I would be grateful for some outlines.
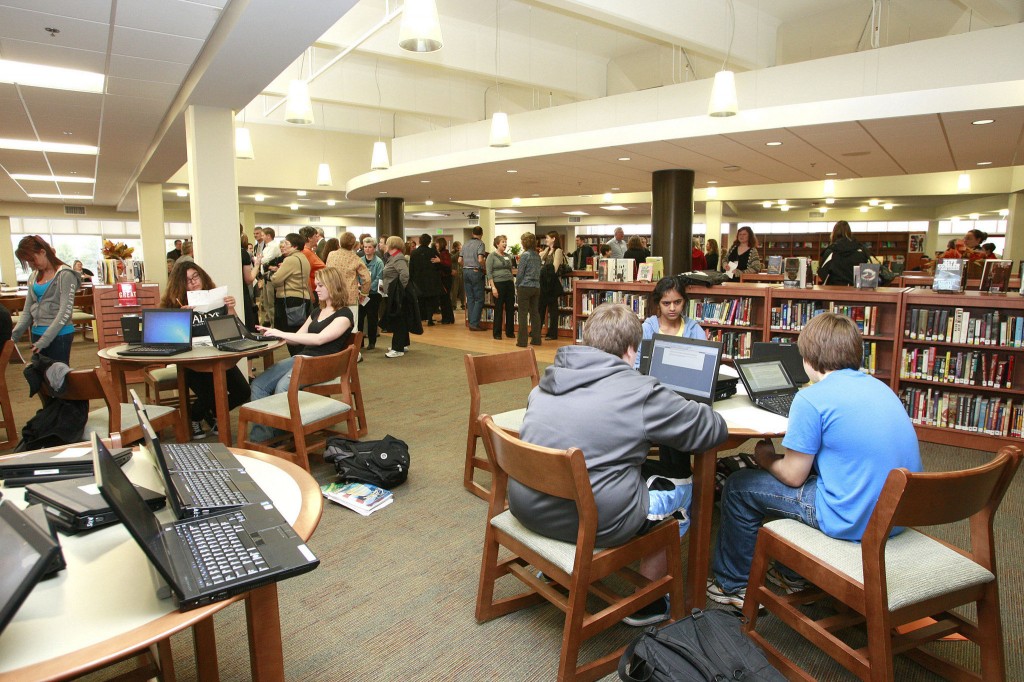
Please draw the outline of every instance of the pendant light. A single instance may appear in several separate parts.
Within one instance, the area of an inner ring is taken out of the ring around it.
[[[508,114],[500,111],[501,106],[500,88],[498,76],[500,36],[499,29],[499,21],[500,15],[499,0],[496,0],[495,5],[496,16],[495,23],[496,28],[495,35],[495,82],[497,103],[496,110],[492,117],[489,141],[489,146],[497,148],[507,147],[511,145],[511,138]]]
[[[399,46],[406,51],[422,53],[433,52],[442,49],[443,41],[435,0],[406,0],[400,25]]]
[[[305,51],[300,62],[299,78],[294,80],[289,83],[285,114],[285,122],[301,125],[308,125],[314,123],[312,105],[309,90],[308,81],[302,78],[305,56]]]
[[[708,115],[714,117],[724,117],[733,116],[738,113],[738,100],[736,90],[734,72],[726,69],[731,53],[732,44],[735,32],[735,20],[734,9],[732,0],[726,0],[730,25],[729,41],[725,58],[721,69],[715,76],[708,108]]]
[[[323,105],[321,103],[321,114],[323,141],[322,161],[318,166],[316,180],[316,186],[327,187],[333,185],[330,167],[326,160],[327,137],[326,130],[326,118]]]
[[[381,108],[382,100],[378,74],[379,64],[378,59],[375,65],[375,79],[378,95],[378,139],[373,146],[370,169],[373,170],[386,170],[390,167],[390,163],[386,144],[382,140],[382,115]]]
[[[958,175],[957,184],[957,193],[969,193],[971,190],[971,178],[967,172],[963,172]]]
[[[243,108],[243,126],[235,128],[235,159],[251,160],[254,159],[254,150],[249,129],[245,125],[245,111]]]

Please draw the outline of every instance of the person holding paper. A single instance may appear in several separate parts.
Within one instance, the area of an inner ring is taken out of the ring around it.
[[[197,307],[189,303],[188,292],[206,292],[218,289],[209,274],[193,261],[183,261],[174,266],[170,274],[164,296],[161,301],[161,308],[188,308],[193,310],[192,327],[192,338],[209,336],[206,319],[235,314],[236,299],[229,295]],[[186,386],[197,397],[190,407],[191,434],[193,441],[204,438],[208,435],[203,426],[204,420],[211,428],[210,435],[219,436],[219,429],[216,420],[213,379],[211,373],[201,372],[185,368]],[[250,401],[250,387],[245,377],[236,365],[226,372],[229,410]]]
[[[758,241],[752,230],[749,226],[741,226],[737,232],[736,238],[726,257],[724,271],[733,279],[739,279],[740,272],[759,273],[761,266],[761,260],[757,249]]]

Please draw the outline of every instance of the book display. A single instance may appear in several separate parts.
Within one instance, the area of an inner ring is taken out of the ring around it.
[[[854,277],[855,287],[862,289],[877,288],[880,283],[880,265],[876,263],[862,263],[854,266]]]
[[[984,261],[979,291],[994,293],[1005,293],[1009,291],[1013,260],[992,259],[988,259]]]
[[[932,283],[932,289],[937,292],[944,292],[961,293],[965,291],[966,283],[966,269],[967,263],[966,259],[940,259],[936,261],[934,275]]]
[[[802,256],[814,261],[819,261],[821,252],[830,244],[830,231],[821,232],[760,235],[762,246],[761,252],[762,258],[767,259],[774,255],[783,257]],[[911,240],[917,238],[914,244],[923,250],[924,233],[892,232],[854,232],[854,239],[869,249],[871,254],[880,258],[892,267],[896,263],[905,262],[908,253],[911,249]]]

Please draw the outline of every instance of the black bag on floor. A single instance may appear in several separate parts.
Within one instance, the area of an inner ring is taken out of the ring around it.
[[[694,609],[691,616],[663,628],[648,627],[640,637],[627,647],[620,660],[618,670],[620,679],[629,682],[666,682],[730,680],[785,682],[786,678],[769,664],[763,652],[740,629],[742,618],[731,611]]]
[[[407,479],[410,461],[408,445],[403,441],[388,435],[384,439],[359,441],[340,437],[330,437],[324,455],[325,462],[333,462],[338,473],[340,480],[365,483],[388,489],[401,484]]]

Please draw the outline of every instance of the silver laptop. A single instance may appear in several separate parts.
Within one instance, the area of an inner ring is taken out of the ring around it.
[[[790,377],[781,359],[763,360],[737,359],[734,364],[749,397],[756,406],[788,418],[793,398],[799,390]]]
[[[231,352],[245,352],[265,347],[267,343],[248,339],[243,332],[243,328],[237,317],[233,315],[227,315],[218,317],[206,317],[206,323],[213,345],[219,350]]]

